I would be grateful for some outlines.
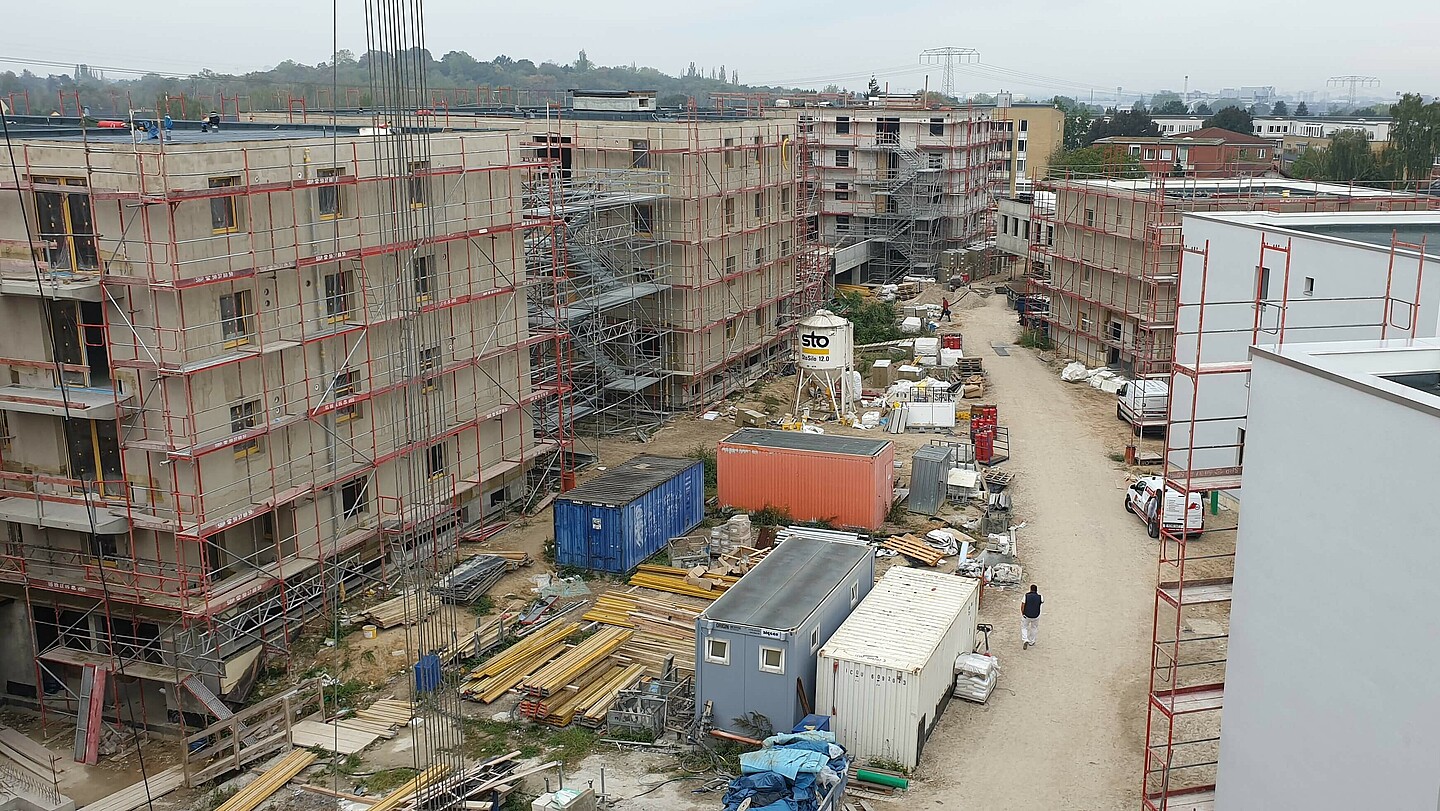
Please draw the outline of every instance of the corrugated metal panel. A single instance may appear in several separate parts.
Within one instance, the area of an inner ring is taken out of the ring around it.
[[[948,476],[953,452],[950,447],[932,446],[921,447],[912,457],[912,467],[908,505],[909,511],[927,515],[936,515],[947,498]]]
[[[718,449],[718,497],[722,505],[753,511],[773,507],[785,509],[794,520],[832,519],[840,526],[875,530],[883,524],[893,501],[894,444],[887,441],[880,442],[881,447],[875,455],[848,455],[755,445],[746,443],[734,444],[728,439],[720,441]]]
[[[630,571],[663,547],[672,538],[685,535],[704,519],[704,465],[699,460],[664,460],[687,463],[662,477],[652,473],[655,468],[639,468],[639,475],[647,476],[648,488],[644,492],[632,494],[633,485],[618,481],[604,490],[590,489],[587,497],[580,487],[556,499],[553,510],[557,560],[559,564],[601,571],[621,573]],[[656,460],[664,457],[638,457],[637,460]],[[606,503],[605,499],[613,499],[620,503]]]
[[[749,428],[740,430],[722,441],[736,445],[749,445],[824,453],[865,456],[874,456],[883,452],[888,441],[822,434],[812,434],[795,431]]]
[[[888,571],[862,603],[820,649],[817,671],[817,711],[831,714],[838,741],[857,757],[890,759],[914,768],[925,731],[932,727],[953,683],[954,657],[972,649],[978,612],[979,582],[949,574],[898,567]]]

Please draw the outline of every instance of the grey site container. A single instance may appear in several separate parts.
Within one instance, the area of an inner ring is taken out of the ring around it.
[[[953,448],[929,444],[917,450],[912,457],[910,491],[907,503],[907,511],[927,515],[935,515],[946,502],[949,470],[953,467]]]

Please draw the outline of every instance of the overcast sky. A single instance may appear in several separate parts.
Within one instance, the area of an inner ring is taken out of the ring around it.
[[[596,64],[641,64],[676,74],[693,61],[704,69],[723,64],[747,83],[863,88],[871,71],[897,91],[920,88],[928,70],[931,87],[940,87],[940,69],[917,67],[918,51],[944,45],[979,49],[982,63],[956,71],[958,92],[993,92],[1002,88],[1035,96],[1113,94],[1115,86],[1142,92],[1189,87],[1207,90],[1252,85],[1325,92],[1328,77],[1350,74],[1376,76],[1381,86],[1365,92],[1387,98],[1397,91],[1440,92],[1434,34],[1440,21],[1440,4],[1432,0],[1317,0],[1259,3],[1252,0],[1210,0],[1156,5],[1112,0],[1010,0],[981,3],[963,0],[741,0],[661,3],[642,0],[550,0],[544,3],[429,0],[425,3],[428,46],[436,58],[457,49],[487,60],[497,55],[570,63],[582,47]],[[69,0],[61,6],[17,0],[7,12],[6,29],[29,34],[2,40],[0,66],[25,67],[8,59],[37,59],[184,73],[207,68],[230,73],[269,67],[287,58],[309,64],[328,59],[332,40],[332,3],[312,0],[185,0],[163,3]],[[364,5],[356,0],[340,0],[339,47],[364,51]],[[61,69],[30,65],[37,74]]]

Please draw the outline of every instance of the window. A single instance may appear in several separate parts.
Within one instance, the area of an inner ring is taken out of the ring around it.
[[[1024,240],[1029,241],[1031,234],[1031,223],[1028,221],[1022,221],[1022,235]]]
[[[1256,268],[1256,292],[1258,300],[1264,301],[1269,299],[1270,289],[1270,269],[1262,266]]]
[[[725,274],[727,277],[735,274],[738,269],[738,256],[726,256],[724,265],[725,269]]]
[[[850,593],[850,606],[853,608],[858,604],[859,600],[859,581],[851,584]]]
[[[1144,152],[1144,159],[1148,161],[1152,161],[1156,159],[1156,153],[1155,149],[1151,148],[1147,148]]]
[[[1017,152],[1022,153],[1026,152],[1028,143],[1028,139],[1019,139],[1018,141]]]
[[[428,255],[412,256],[411,262],[415,301],[420,302],[429,301],[434,288],[433,269],[433,257]]]
[[[1305,277],[1304,282],[1304,289],[1303,294],[1306,296],[1313,296],[1314,294],[1315,279],[1312,277]]]
[[[791,254],[791,248],[792,244],[790,240],[782,240],[779,245],[779,258],[783,259],[788,258]]]
[[[726,168],[733,168],[735,164],[734,159],[734,154],[735,138],[726,138],[723,143],[724,147],[723,153],[723,166]]]
[[[1092,283],[1093,273],[1092,268],[1083,265],[1080,269],[1080,283],[1082,287],[1089,287]]]
[[[1019,174],[1023,175],[1025,171],[1026,163],[1026,158],[1019,158],[1016,163],[1016,170]]]
[[[753,252],[753,266],[758,267],[764,264],[765,260],[765,256],[764,247],[755,248]]]
[[[438,390],[440,386],[438,374],[442,365],[442,351],[439,346],[422,349],[419,354],[419,372],[423,379],[421,389],[422,393],[428,394]]]
[[[1053,236],[1054,230],[1053,226],[1046,225],[1046,245],[1053,246]]]
[[[232,348],[249,343],[250,337],[254,332],[254,316],[252,292],[247,290],[242,290],[229,294],[220,296],[219,303],[223,344],[225,348]]]
[[[943,118],[931,118],[929,124],[929,134],[932,136],[943,136],[944,132],[944,122]]]
[[[114,561],[120,559],[119,550],[118,536],[111,534],[95,534],[90,536],[92,556],[102,561]]]
[[[781,213],[786,214],[790,213],[791,207],[791,189],[788,187],[782,187],[780,191],[781,197],[780,199]]]
[[[1129,150],[1130,154],[1138,156],[1140,155],[1141,147],[1138,145],[1130,145]]]
[[[368,477],[360,477],[344,484],[341,489],[342,515],[346,520],[367,512],[369,507],[368,486]]]
[[[1095,213],[1094,209],[1085,209],[1085,225],[1091,227],[1095,226]]]
[[[1092,323],[1090,318],[1086,313],[1081,313],[1079,316],[1078,326],[1080,332],[1090,334],[1092,327]]]
[[[734,228],[736,223],[735,201],[735,197],[726,197],[723,202],[724,224],[726,229]]]
[[[410,162],[409,169],[408,189],[409,201],[412,208],[425,207],[429,203],[428,184],[428,173],[430,169],[429,161]]]
[[[835,229],[837,233],[850,233],[851,219],[849,215],[838,215],[835,219]]]
[[[1010,231],[1009,230],[1010,216],[1003,214],[1000,217],[1000,233],[1003,234],[1008,235]]]
[[[1021,119],[1019,122],[1019,128],[1021,132],[1028,132],[1028,119]]]
[[[46,247],[47,258],[52,268],[65,270],[76,269],[94,270],[99,267],[98,251],[90,196],[84,178],[48,177],[32,177],[33,182],[50,186],[78,188],[75,192],[35,190],[34,199],[40,236]]]
[[[230,408],[230,414],[232,434],[243,433],[259,426],[262,412],[262,406],[260,400],[251,400]],[[232,448],[237,459],[261,453],[260,437],[256,436],[237,444]]]
[[[1162,149],[1160,152],[1160,160],[1170,162],[1173,158],[1173,151],[1169,149]]]
[[[754,157],[757,165],[763,163],[763,136],[754,136],[752,141],[754,148]]]
[[[765,213],[764,197],[763,193],[756,193],[753,198],[753,209],[754,217],[758,220],[764,219]]]
[[[232,233],[238,231],[238,198],[234,194],[214,197],[210,200],[212,220],[212,231],[217,234],[226,233]],[[226,177],[210,178],[207,185],[212,189],[220,189],[236,187],[240,186],[240,178],[236,176]]]
[[[351,309],[350,310],[351,289],[353,285],[353,276],[349,270],[324,275],[325,315],[330,322],[341,322],[349,320]]]
[[[835,167],[850,167],[850,150],[836,150],[835,157]]]
[[[944,169],[944,157],[943,153],[937,152],[930,152],[926,154],[927,162],[927,167],[931,169]]]
[[[337,373],[333,380],[332,392],[334,400],[340,401],[354,396],[358,392],[359,372],[353,369],[346,369]],[[360,416],[360,406],[358,402],[338,406],[335,410],[336,422],[345,422]]]
[[[13,437],[9,430],[6,412],[0,409],[0,451],[8,451],[11,447]]]
[[[1257,159],[1262,160],[1266,159],[1267,151],[1264,147],[1257,150]]]
[[[815,653],[820,646],[820,629],[818,625],[810,632],[810,652]]]
[[[642,139],[631,139],[630,143],[632,155],[632,168],[649,168],[650,164],[649,141]]]
[[[1243,466],[1243,462],[1246,437],[1246,428],[1237,428],[1237,465]]]
[[[632,210],[632,225],[637,233],[648,236],[654,232],[654,206],[650,204],[638,204]]]
[[[431,479],[438,479],[446,476],[446,447],[443,443],[429,447],[427,455],[427,473]]]
[[[319,215],[321,219],[336,219],[342,215],[342,211],[340,195],[340,179],[344,174],[344,168],[322,168],[316,171],[317,179],[322,183],[317,190]]]
[[[711,638],[707,640],[705,660],[708,662],[723,665],[730,665],[730,642],[727,640]]]
[[[784,674],[784,650],[779,648],[762,647],[759,650],[759,670],[763,672]]]
[[[735,318],[727,319],[725,330],[727,340],[731,340],[735,339],[738,333],[739,324],[739,320]]]
[[[850,118],[846,116],[841,117],[837,117],[835,121],[836,130],[836,134],[850,134]]]
[[[835,201],[846,201],[850,200],[849,183],[836,183]]]

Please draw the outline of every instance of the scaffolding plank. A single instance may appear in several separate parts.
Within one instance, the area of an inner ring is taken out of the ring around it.
[[[1145,807],[1157,811],[1213,811],[1215,807],[1215,791],[1213,787],[1198,789],[1181,789],[1161,794],[1148,795],[1145,799]]]
[[[1158,585],[1159,590],[1169,602],[1175,605],[1194,605],[1227,602],[1231,600],[1233,592],[1233,578],[1219,578],[1211,580],[1198,580],[1182,583],[1178,581],[1163,582]]]
[[[1171,716],[1217,710],[1222,709],[1223,703],[1224,684],[1220,683],[1179,689],[1158,691],[1152,694],[1152,703]]]

